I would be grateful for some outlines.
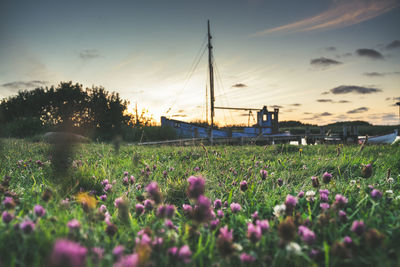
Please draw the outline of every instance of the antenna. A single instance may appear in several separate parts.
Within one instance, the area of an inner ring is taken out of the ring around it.
[[[210,88],[210,99],[211,113],[211,117],[210,136],[210,140],[211,146],[213,143],[213,135],[214,115],[214,100],[215,102],[214,95],[214,79],[213,74],[212,55],[212,50],[211,39],[212,37],[210,33],[210,23],[208,19],[207,23],[208,29],[208,49],[209,53],[208,58],[209,68]]]

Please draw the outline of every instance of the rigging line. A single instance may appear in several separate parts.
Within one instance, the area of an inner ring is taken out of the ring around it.
[[[196,55],[188,72],[185,78],[184,86],[183,87],[178,93],[175,98],[170,107],[166,112],[166,114],[168,114],[176,103],[180,95],[182,94],[186,87],[190,79],[197,67],[204,54],[207,47],[205,44],[206,44],[207,37],[206,35],[199,50]]]
[[[219,78],[220,85],[222,89],[223,95],[225,95],[225,99],[228,106],[230,106],[230,102],[228,97],[226,95],[225,89],[223,85],[221,75],[217,64],[216,63],[215,59],[213,57],[213,61],[216,68],[217,77],[217,81]],[[233,123],[234,122],[231,110],[228,111],[231,118],[231,122]]]

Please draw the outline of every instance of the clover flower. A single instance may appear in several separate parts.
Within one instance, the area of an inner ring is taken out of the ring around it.
[[[31,220],[27,220],[25,221],[20,224],[20,228],[25,234],[29,234],[35,229],[35,225],[34,222],[30,221]]]
[[[338,213],[340,221],[345,222],[347,221],[347,215],[345,211],[341,210],[340,209]]]
[[[210,223],[210,228],[211,230],[215,230],[218,225],[219,225],[220,221],[219,219],[214,219],[216,220],[212,220]]]
[[[383,196],[382,192],[376,189],[373,189],[370,194],[373,199],[376,200],[382,198],[382,194]]]
[[[245,253],[241,253],[240,256],[240,258],[241,262],[245,264],[252,263],[256,260],[253,256],[250,255]]]
[[[312,182],[312,186],[316,188],[319,187],[319,182],[318,177],[314,176],[312,176],[311,179]]]
[[[241,205],[237,203],[231,203],[230,206],[232,213],[236,213],[240,211],[241,209]]]
[[[303,192],[305,191],[300,191],[297,196],[299,198],[303,198],[305,193]]]
[[[102,195],[99,197],[101,201],[106,201],[107,199],[107,195],[105,194],[103,195]]]
[[[363,221],[353,221],[353,223],[351,227],[351,230],[356,234],[359,236],[360,236],[364,233],[365,229],[365,225]]]
[[[306,195],[306,200],[309,201],[314,201],[315,193],[315,191],[310,190],[306,192],[305,197]]]
[[[153,201],[149,199],[145,199],[147,200],[144,200],[144,206],[147,211],[148,211],[152,210],[154,205],[154,201]]]
[[[139,256],[136,252],[135,254],[126,255],[126,256],[120,258],[118,262],[114,264],[114,267],[138,267],[139,265]]]
[[[222,201],[220,199],[216,199],[214,202],[214,208],[216,209],[220,209],[222,206]]]
[[[289,194],[286,197],[285,204],[286,208],[288,211],[289,212],[293,211],[295,207],[296,206],[298,201],[297,198]]]
[[[278,178],[277,181],[278,185],[281,186],[283,185],[283,180],[280,178]]]
[[[274,212],[273,210],[273,214],[275,217],[279,217],[281,216],[285,213],[286,209],[286,205],[284,204],[280,204],[282,205],[277,205],[273,208]]]
[[[34,208],[34,212],[36,216],[41,217],[45,215],[45,213],[46,213],[44,208],[40,205],[35,205]]]
[[[193,215],[193,219],[198,222],[204,222],[210,219],[211,217],[211,201],[206,197],[201,195],[201,196],[198,197],[195,208],[194,209]]]
[[[67,228],[68,227],[70,231],[76,230],[80,228],[80,226],[81,226],[79,221],[75,219],[70,220],[67,224]]]
[[[79,244],[72,241],[60,239],[55,242],[50,258],[51,266],[79,267],[82,267],[86,265],[86,259],[87,249]]]
[[[368,165],[363,165],[361,173],[363,178],[370,178],[372,175],[373,170],[372,169],[372,165],[370,164],[366,164]]]
[[[321,209],[325,211],[325,210],[329,209],[330,205],[327,203],[321,203],[320,206]]]
[[[323,182],[327,184],[331,181],[332,177],[332,174],[331,174],[327,172],[325,172],[322,177]]]
[[[335,199],[335,205],[340,206],[338,207],[342,207],[344,206],[348,203],[348,199],[345,197],[339,194],[336,194]]]
[[[262,233],[266,233],[268,230],[270,226],[269,227],[269,223],[268,220],[256,220],[256,225],[258,225],[261,229]]]
[[[316,238],[315,233],[305,226],[299,226],[299,228],[298,233],[301,238],[303,241],[304,242],[310,245],[314,242]]]
[[[150,196],[155,202],[157,204],[161,203],[161,193],[157,183],[156,182],[152,182],[146,186],[146,190],[147,192]]]
[[[203,177],[199,176],[198,177],[194,176],[190,176],[187,180],[189,184],[188,190],[187,191],[189,198],[196,199],[201,195],[204,193],[205,188],[205,181]]]
[[[265,180],[268,176],[268,172],[267,171],[262,169],[261,171],[260,169],[260,173],[262,180]]]
[[[117,245],[112,251],[113,256],[118,259],[122,257],[125,249],[124,246],[120,245]]]
[[[245,181],[240,182],[240,188],[242,192],[243,190],[243,192],[247,190],[248,189],[248,185],[247,181],[243,180]]]
[[[220,218],[223,218],[224,216],[224,212],[222,210],[218,210],[217,212],[217,216]]]
[[[6,209],[11,209],[15,207],[15,203],[13,198],[8,196],[6,196],[2,203],[4,204],[2,205],[4,205]]]
[[[13,218],[13,215],[10,213],[6,211],[3,211],[2,216],[2,218],[3,222],[7,224],[10,223]]]
[[[141,215],[144,211],[144,207],[145,208],[141,203],[140,205],[139,203],[135,205],[135,211],[137,215]]]
[[[178,255],[178,259],[186,264],[190,262],[191,261],[191,257],[192,253],[190,249],[186,244],[179,249]]]
[[[255,225],[251,223],[250,223],[246,226],[248,226],[247,231],[247,236],[249,240],[253,243],[255,243],[259,241],[261,239],[262,235],[262,231],[260,226],[259,225]]]

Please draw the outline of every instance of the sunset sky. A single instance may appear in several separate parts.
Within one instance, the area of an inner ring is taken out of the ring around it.
[[[207,77],[207,51],[203,56],[194,72],[189,75],[197,54],[205,49],[207,18],[211,22],[216,70],[216,106],[259,108],[266,105],[270,108],[275,105],[280,107],[280,120],[296,120],[319,124],[347,120],[364,120],[376,124],[399,124],[399,108],[394,104],[400,100],[400,0],[301,0],[262,0],[196,1],[192,0],[102,1],[34,1],[2,0],[0,8],[0,99],[15,94],[20,90],[56,85],[61,81],[81,82],[85,87],[103,86],[109,91],[119,92],[121,97],[130,101],[130,112],[137,101],[139,110],[146,107],[158,122],[163,114],[181,120],[205,119],[205,109]],[[243,111],[230,112],[218,110],[215,118],[220,124],[247,123],[247,114]]]

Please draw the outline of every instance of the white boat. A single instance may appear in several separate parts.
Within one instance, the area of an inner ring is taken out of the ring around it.
[[[392,144],[395,140],[398,134],[398,130],[396,128],[393,133],[385,135],[370,137],[368,137],[367,142],[367,143],[376,144]],[[360,141],[364,141],[366,139],[360,139]]]

